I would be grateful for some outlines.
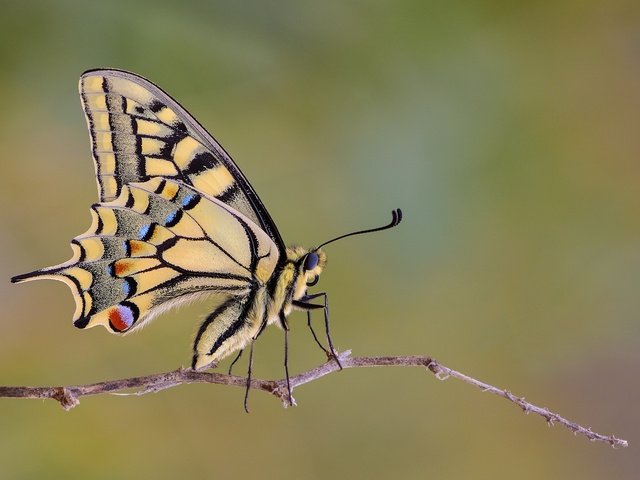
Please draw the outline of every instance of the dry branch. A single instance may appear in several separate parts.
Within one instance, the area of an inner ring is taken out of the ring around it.
[[[246,387],[247,378],[213,372],[204,372],[181,368],[173,371],[153,375],[101,382],[93,384],[61,387],[20,387],[0,386],[0,397],[51,399],[55,399],[67,410],[79,405],[79,397],[109,393],[113,394],[133,389],[136,396],[190,383],[210,383]],[[593,441],[605,442],[614,447],[620,446],[627,447],[629,442],[611,435],[602,435],[582,426],[544,408],[532,404],[506,390],[497,388],[449,368],[426,356],[350,357],[350,350],[339,354],[340,362],[343,368],[377,367],[384,366],[418,366],[426,368],[441,380],[453,377],[475,386],[486,392],[492,393],[506,399],[520,407],[524,413],[532,413],[542,416],[549,425],[560,424],[577,434],[583,435]],[[297,375],[290,378],[291,390],[341,369],[335,360],[331,359],[323,365]],[[251,379],[250,388],[267,392],[279,398],[285,406],[289,406],[289,400],[286,379],[274,380]]]

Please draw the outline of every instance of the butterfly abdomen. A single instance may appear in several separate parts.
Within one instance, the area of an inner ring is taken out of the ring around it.
[[[194,341],[194,351],[192,363],[192,368],[199,369],[214,366],[221,360],[235,352],[244,349],[250,341],[258,335],[262,325],[267,323],[268,318],[269,304],[266,297],[266,290],[263,286],[246,296],[230,297],[208,316],[199,328]]]

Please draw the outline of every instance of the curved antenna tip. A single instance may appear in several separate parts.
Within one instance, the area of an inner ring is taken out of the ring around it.
[[[399,208],[396,209],[392,211],[393,221],[393,225],[396,226],[401,222],[403,218],[403,214],[401,209]]]
[[[369,229],[352,232],[332,239],[328,241],[323,243],[319,246],[315,248],[318,249],[328,244],[347,237],[368,233],[385,230],[397,226],[401,221],[403,217],[401,208],[396,209],[392,210],[392,221],[388,224],[380,227]]]

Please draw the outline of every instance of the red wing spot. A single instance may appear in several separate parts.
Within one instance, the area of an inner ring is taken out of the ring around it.
[[[121,306],[117,306],[111,310],[108,315],[111,327],[115,330],[119,332],[124,332],[130,327],[133,322],[133,316],[131,310],[126,307]]]

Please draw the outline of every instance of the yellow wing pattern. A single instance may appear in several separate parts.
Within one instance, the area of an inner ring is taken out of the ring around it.
[[[24,281],[43,277],[63,281],[71,288],[76,304],[74,323],[79,329],[102,324],[115,333],[130,332],[168,308],[202,294],[222,293],[231,297],[245,297],[271,277],[279,258],[277,244],[250,219],[220,201],[176,180],[155,178],[145,182],[123,185],[116,199],[91,206],[92,224],[88,231],[72,240],[73,258],[64,264],[16,277],[13,281]]]

